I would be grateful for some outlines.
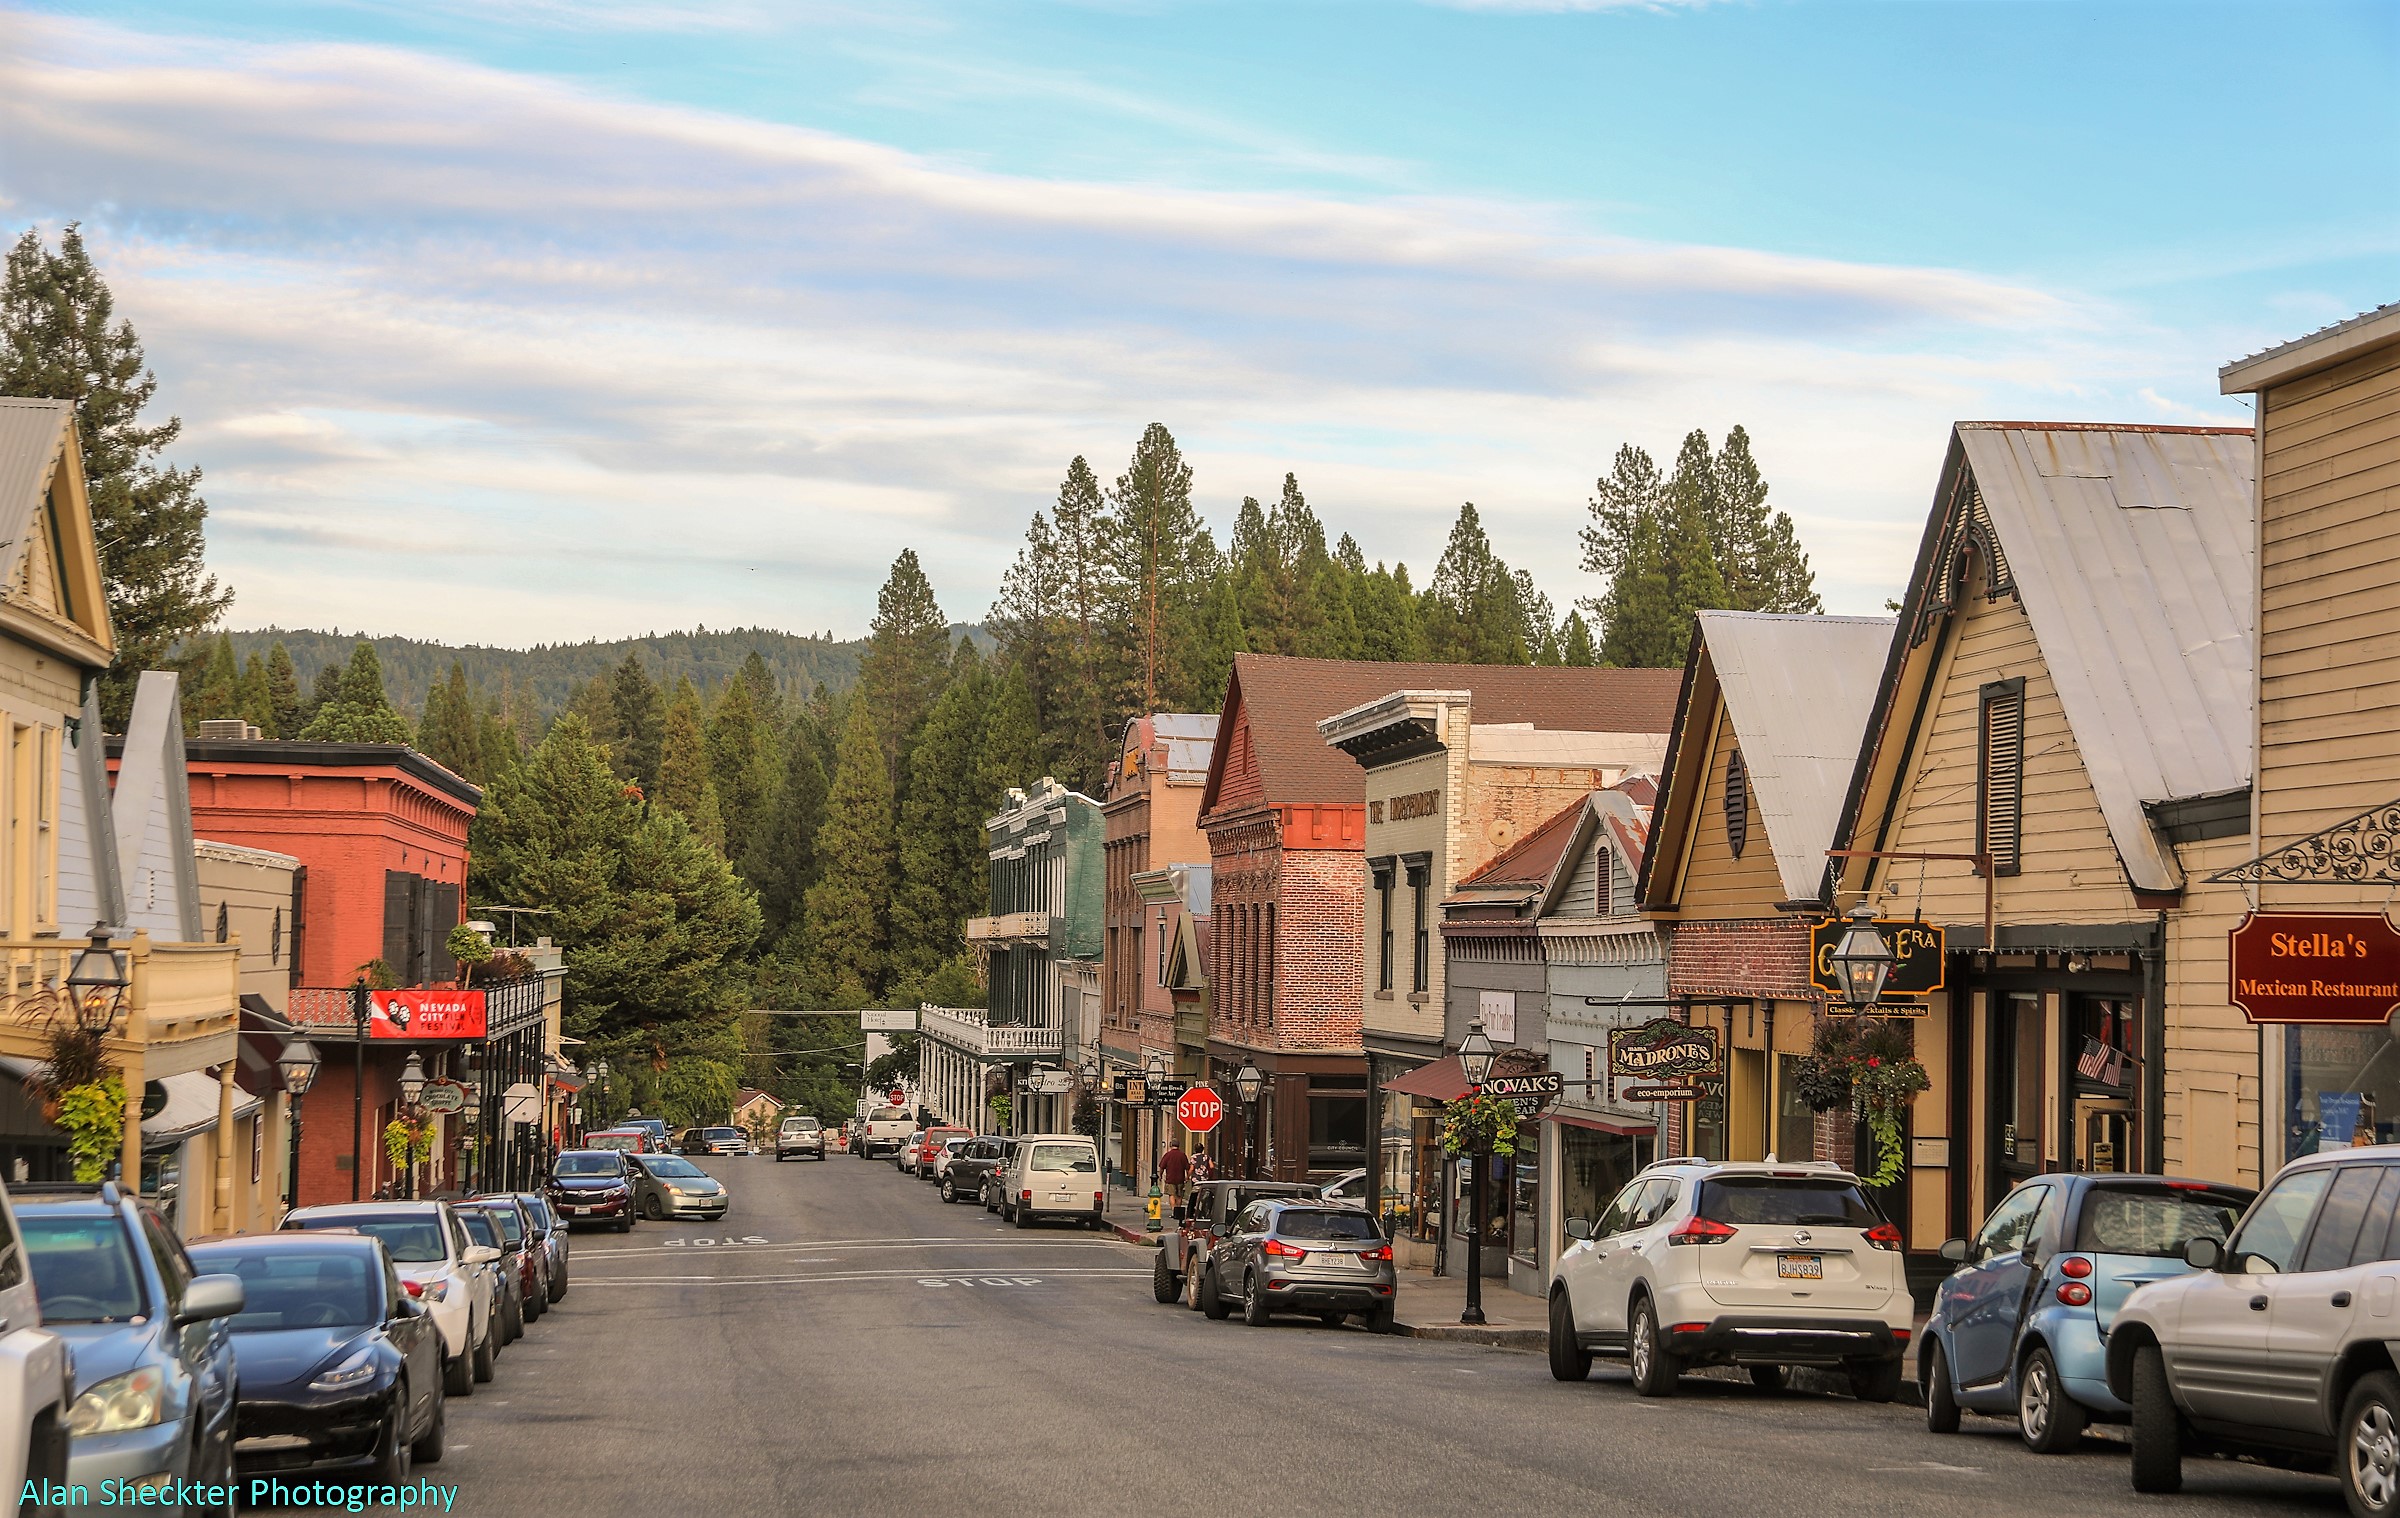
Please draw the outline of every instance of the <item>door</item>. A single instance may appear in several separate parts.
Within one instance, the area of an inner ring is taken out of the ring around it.
[[[2011,991],[1991,998],[1990,1135],[1987,1199],[1995,1199],[2042,1169],[2043,1143],[2043,1079],[2046,1024],[2041,994]]]
[[[1675,1180],[1655,1179],[1640,1181],[1629,1202],[1618,1233],[1605,1240],[1597,1241],[1595,1280],[1602,1311],[1609,1315],[1609,1330],[1621,1333],[1628,1330],[1628,1311],[1635,1284],[1641,1276],[1645,1264],[1641,1250],[1660,1218],[1667,1212],[1679,1187]]]
[[[1970,1245],[1967,1264],[1945,1287],[1950,1303],[1952,1367],[1954,1380],[1962,1387],[1996,1383],[2005,1378],[2022,1311],[2037,1271],[2029,1253],[2051,1204],[2052,1188],[2042,1184],[2020,1186],[2000,1202]]]
[[[2383,1263],[2396,1199],[2400,1199],[2400,1167],[2361,1164],[2341,1167],[2333,1174],[2296,1271],[2264,1280],[2270,1302],[2267,1394],[2273,1397],[2275,1426],[2317,1433],[2330,1433],[2321,1393],[2378,1276],[2391,1276],[2393,1267]]]
[[[1625,1331],[1625,1302],[1621,1293],[1611,1297],[1607,1285],[1606,1261],[1623,1246],[1627,1223],[1634,1214],[1640,1195],[1650,1183],[1639,1179],[1625,1186],[1596,1220],[1592,1236],[1563,1256],[1559,1272],[1566,1284],[1577,1325],[1583,1332],[1621,1334]]]
[[[2327,1167],[2289,1173],[2256,1202],[2230,1246],[2225,1270],[2200,1272],[2180,1298],[2176,1322],[2160,1325],[2169,1376],[2181,1400],[2195,1417],[2219,1423],[2278,1425],[2281,1396],[2274,1390],[2269,1351],[2271,1297],[2266,1279],[2296,1269],[2311,1218],[2335,1173]]]

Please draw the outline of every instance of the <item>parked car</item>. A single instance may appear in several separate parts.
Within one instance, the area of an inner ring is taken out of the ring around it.
[[[989,1166],[981,1176],[979,1195],[987,1212],[997,1213],[1000,1209],[1008,1164],[1013,1157],[1019,1140],[1013,1137],[1003,1137],[998,1140],[998,1149],[989,1158]]]
[[[1343,1172],[1320,1184],[1319,1193],[1324,1200],[1350,1206],[1365,1207],[1367,1195],[1367,1171],[1361,1167]]]
[[[1930,1430],[1956,1432],[1962,1411],[2017,1417],[2022,1438],[2037,1453],[2061,1453],[2078,1445],[2088,1421],[2121,1422],[2129,1409],[2107,1388],[2105,1342],[2116,1313],[2137,1289],[2188,1272],[2182,1251],[2194,1237],[2225,1239],[2256,1193],[2247,1188],[2139,1175],[2051,1174],[2028,1179],[2001,1201],[1973,1240],[1951,1240],[1942,1251],[1961,1267],[1938,1287],[1931,1315],[1920,1337],[1918,1371]]]
[[[938,1194],[945,1203],[983,1199],[987,1179],[998,1168],[1005,1144],[1012,1142],[996,1136],[980,1136],[969,1140],[949,1156],[937,1184]]]
[[[408,1294],[382,1243],[371,1236],[323,1232],[257,1235],[194,1245],[190,1252],[196,1268],[239,1278],[246,1297],[241,1311],[228,1319],[238,1376],[236,1469],[243,1477],[357,1468],[377,1485],[406,1482],[412,1462],[437,1463],[444,1455],[446,1417],[440,1333],[424,1303]]]
[[[898,1106],[877,1106],[869,1109],[852,1127],[849,1141],[852,1153],[858,1157],[872,1159],[892,1152],[906,1142],[916,1127],[910,1109]]]
[[[620,1129],[637,1129],[649,1135],[648,1152],[672,1152],[674,1147],[672,1135],[665,1121],[659,1118],[630,1115],[611,1126]]]
[[[894,1168],[906,1174],[912,1170],[929,1130],[924,1126],[913,1127],[892,1156]]]
[[[627,1127],[589,1132],[583,1137],[582,1146],[588,1149],[602,1149],[628,1154],[667,1152],[670,1146],[654,1137],[647,1129]]]
[[[32,1274],[20,1268],[0,1273],[0,1491],[23,1492],[29,1482],[41,1491],[66,1480],[70,1446],[71,1369],[64,1339],[44,1329]],[[22,1236],[5,1187],[0,1187],[0,1256],[18,1253]]]
[[[935,1163],[950,1140],[970,1140],[974,1135],[970,1129],[954,1125],[938,1125],[921,1130],[916,1136],[903,1168],[906,1173],[918,1179],[932,1179]]]
[[[523,1320],[528,1323],[539,1320],[548,1303],[547,1278],[547,1255],[531,1224],[530,1219],[513,1195],[504,1193],[471,1198],[460,1205],[464,1209],[488,1211],[501,1231],[504,1266],[513,1268],[517,1275]]]
[[[712,1126],[687,1130],[683,1136],[679,1152],[685,1155],[719,1155],[742,1156],[749,1152],[748,1142],[737,1128],[729,1126]]]
[[[628,1232],[636,1222],[632,1157],[618,1150],[563,1150],[553,1162],[547,1200],[570,1228],[578,1223],[607,1224],[620,1233]]]
[[[679,1155],[643,1155],[634,1157],[636,1204],[642,1216],[656,1220],[675,1218],[714,1220],[724,1217],[729,1207],[729,1193],[722,1183]]]
[[[1104,1225],[1106,1196],[1097,1147],[1091,1139],[1079,1134],[1022,1135],[1001,1176],[1001,1215],[1022,1230],[1046,1217],[1068,1219],[1096,1229]]]
[[[818,1119],[807,1116],[785,1117],[778,1126],[773,1155],[778,1163],[788,1156],[805,1155],[821,1161],[827,1157],[827,1137]]]
[[[1684,1158],[1657,1162],[1638,1173],[1596,1220],[1568,1219],[1564,1230],[1573,1241],[1554,1268],[1549,1290],[1549,1366],[1558,1380],[1583,1380],[1595,1353],[1625,1357],[1637,1392],[1645,1396],[1672,1395],[1682,1370],[1712,1363],[1744,1366],[1760,1386],[1781,1386],[1788,1367],[1802,1365],[1842,1370],[1861,1401],[1890,1402],[1901,1388],[1913,1318],[1898,1230],[1879,1213],[1855,1176],[1831,1164],[1712,1161]]]
[[[530,1192],[513,1193],[534,1229],[545,1255],[544,1277],[546,1302],[553,1304],[563,1299],[568,1287],[570,1252],[568,1227],[541,1194]]]
[[[2184,1247],[2191,1273],[2142,1287],[2117,1312],[2105,1350],[2109,1391],[2130,1408],[2132,1486],[2143,1493],[2178,1490],[2184,1457],[2191,1454],[2242,1456],[2285,1467],[2332,1471],[2352,1513],[2381,1518],[2400,1510],[2400,1382],[2387,1347],[2400,1290],[2400,1152],[2388,1146],[2330,1151],[2297,1159],[2280,1171],[2226,1242],[2198,1233]]]
[[[428,1305],[443,1343],[445,1393],[451,1396],[472,1396],[475,1384],[491,1380],[499,1346],[492,1267],[499,1254],[472,1243],[447,1201],[403,1201],[322,1205],[295,1209],[283,1220],[283,1230],[348,1229],[381,1240],[408,1295]]]
[[[1390,1332],[1394,1318],[1397,1280],[1391,1246],[1366,1211],[1305,1200],[1263,1199],[1249,1203],[1235,1219],[1230,1233],[1218,1242],[1201,1274],[1199,1293],[1203,1313],[1220,1321],[1238,1304],[1247,1325],[1264,1326],[1278,1312],[1312,1313],[1329,1327],[1338,1327],[1351,1315],[1359,1315],[1373,1332]]]
[[[496,1348],[504,1349],[523,1335],[525,1320],[521,1271],[522,1249],[511,1252],[506,1246],[497,1218],[487,1211],[463,1205],[453,1213],[472,1245],[495,1252],[488,1278],[494,1295],[494,1312],[498,1331]]]
[[[243,1286],[238,1277],[201,1273],[159,1213],[107,1181],[95,1186],[20,1186],[15,1193],[16,1214],[45,1329],[65,1342],[73,1372],[67,1480],[97,1493],[108,1480],[130,1485],[156,1476],[229,1486],[235,1477],[236,1363],[227,1319],[243,1307]]]
[[[952,1133],[941,1138],[936,1142],[928,1145],[928,1157],[920,1170],[921,1177],[938,1187],[957,1157],[976,1137],[970,1133]]]
[[[1163,1304],[1182,1299],[1191,1310],[1201,1311],[1200,1284],[1217,1246],[1232,1234],[1234,1222],[1255,1200],[1270,1199],[1316,1200],[1320,1190],[1312,1184],[1239,1180],[1222,1180],[1193,1184],[1185,1204],[1175,1212],[1175,1230],[1165,1235],[1154,1266],[1154,1298]]]

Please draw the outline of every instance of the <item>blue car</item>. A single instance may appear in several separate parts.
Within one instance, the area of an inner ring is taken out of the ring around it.
[[[2000,1202],[1973,1240],[1953,1239],[1942,1250],[1959,1268],[1940,1285],[1920,1343],[1918,1374],[1931,1431],[1956,1432],[1963,1412],[2016,1417],[2024,1443],[2039,1453],[2061,1453],[2075,1448],[2090,1421],[2123,1422],[2130,1409],[2107,1389],[2104,1338],[2116,1312],[2140,1285],[2189,1273],[2183,1250],[2193,1237],[2226,1238],[2256,1193],[2249,1188],[2144,1175],[2064,1173],[2030,1177]]]

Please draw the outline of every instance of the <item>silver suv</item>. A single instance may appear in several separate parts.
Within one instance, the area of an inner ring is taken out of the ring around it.
[[[826,1158],[826,1143],[823,1129],[818,1119],[810,1116],[785,1117],[780,1124],[775,1138],[774,1157],[779,1163],[789,1155],[807,1155],[821,1161]]]
[[[2133,1486],[2144,1493],[2176,1491],[2185,1454],[2240,1455],[2287,1467],[2333,1471],[2353,1513],[2373,1518],[2400,1512],[2400,1382],[2389,1343],[2400,1338],[2400,1147],[2385,1146],[2307,1156],[2289,1164],[2251,1207],[2229,1241],[2194,1237],[2183,1252],[2195,1273],[2141,1287],[2118,1313],[2108,1338],[2109,1389],[2131,1406]]]

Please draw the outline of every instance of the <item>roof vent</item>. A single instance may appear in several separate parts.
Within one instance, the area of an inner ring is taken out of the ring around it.
[[[198,737],[203,740],[228,740],[233,741],[256,740],[260,735],[260,730],[241,719],[205,719],[198,724]]]

